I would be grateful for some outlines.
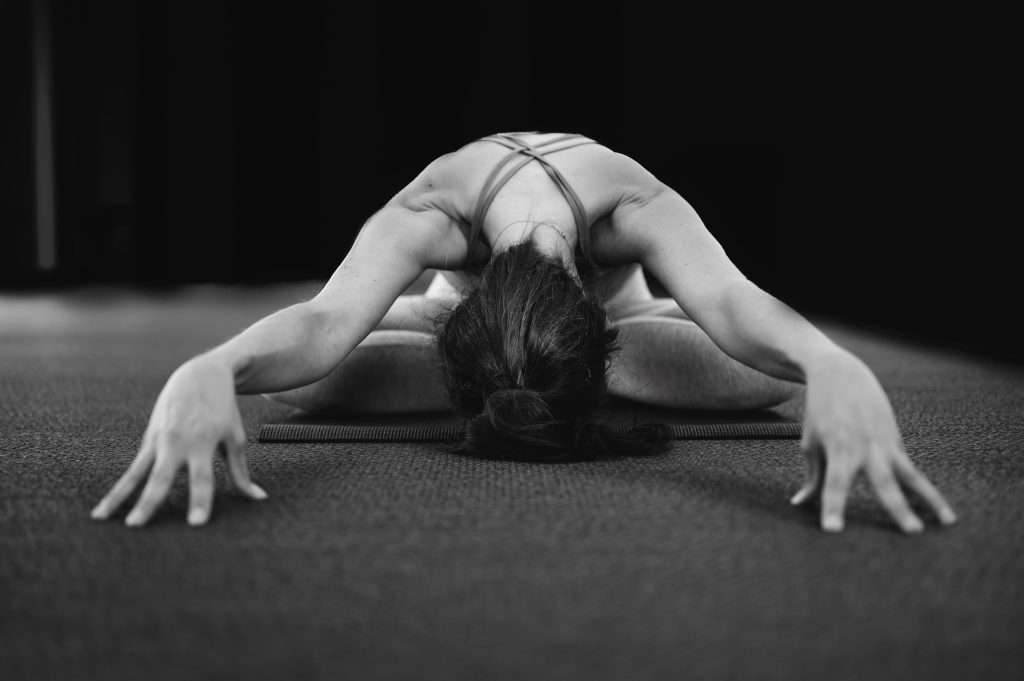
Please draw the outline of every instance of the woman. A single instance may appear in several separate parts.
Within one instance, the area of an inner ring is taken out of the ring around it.
[[[158,397],[136,459],[93,511],[93,518],[107,518],[145,478],[147,484],[125,523],[142,526],[165,497],[178,469],[187,463],[190,481],[189,524],[206,523],[213,500],[213,457],[218,450],[226,459],[231,484],[253,500],[267,496],[250,478],[244,448],[246,437],[234,395],[258,393],[309,410],[401,411],[455,408],[471,418],[463,450],[477,455],[548,460],[658,451],[661,441],[657,429],[616,436],[589,418],[605,393],[647,403],[690,408],[756,408],[781,403],[806,384],[802,448],[807,478],[791,503],[820,502],[823,529],[841,531],[846,498],[853,479],[863,469],[885,508],[905,532],[919,532],[924,525],[908,504],[900,483],[924,498],[944,525],[956,521],[951,507],[907,457],[890,404],[872,371],[792,310],[744,278],[686,201],[631,159],[580,135],[513,133],[488,136],[432,162],[364,225],[346,257],[316,297],[268,316],[229,341],[181,365]],[[439,270],[424,296],[401,295],[424,271]],[[646,286],[641,267],[661,281],[672,298],[655,299]]]

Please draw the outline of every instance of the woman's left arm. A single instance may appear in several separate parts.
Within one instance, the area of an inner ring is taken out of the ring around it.
[[[806,482],[791,501],[800,505],[820,496],[822,529],[840,531],[849,489],[859,471],[865,471],[879,499],[905,532],[919,532],[924,525],[911,509],[899,483],[908,486],[927,501],[943,524],[955,522],[955,515],[947,501],[909,459],[890,404],[878,380],[864,362],[836,344],[795,311],[748,280],[730,260],[687,201],[670,188],[654,181],[628,194],[612,214],[613,231],[633,245],[644,268],[657,278],[683,309],[726,354],[769,375],[807,385],[801,449],[807,461]]]

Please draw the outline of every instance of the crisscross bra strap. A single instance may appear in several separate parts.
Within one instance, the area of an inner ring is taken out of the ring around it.
[[[559,170],[549,163],[544,156],[587,144],[595,144],[595,141],[577,134],[566,134],[533,146],[527,144],[510,133],[501,133],[485,137],[480,140],[498,143],[512,150],[494,168],[485,181],[475,208],[471,225],[470,244],[474,245],[482,230],[483,222],[489,208],[498,193],[504,186],[522,167],[533,161],[539,162],[564,196],[574,216],[581,249],[585,258],[591,262],[589,223],[582,201]],[[512,166],[510,170],[499,178],[501,171],[519,156],[526,156]]]

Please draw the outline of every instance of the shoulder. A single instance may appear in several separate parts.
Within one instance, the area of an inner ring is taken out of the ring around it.
[[[493,152],[486,144],[477,140],[451,152],[439,156],[428,163],[409,184],[396,193],[389,203],[417,211],[428,209],[439,210],[457,222],[468,223],[469,215],[484,175],[493,159]]]
[[[404,187],[391,198],[386,205],[402,207],[411,210],[421,210],[442,198],[447,193],[451,193],[458,180],[459,172],[454,158],[457,151],[437,157],[429,163]]]
[[[657,248],[661,234],[679,215],[679,206],[675,205],[674,197],[681,200],[677,193],[638,161],[625,154],[616,152],[603,169],[605,185],[613,189],[614,196],[604,222],[604,229],[594,231],[595,249],[635,262],[643,262],[651,248]]]
[[[457,188],[460,173],[454,152],[440,156],[429,163],[404,187],[395,194],[368,221],[364,228],[377,234],[382,244],[389,244],[392,249],[407,252],[426,268],[443,268],[452,262],[461,262],[467,250],[466,240],[462,232]]]
[[[638,161],[624,153],[610,152],[594,172],[601,174],[600,181],[610,198],[606,215],[607,228],[604,237],[614,244],[613,249],[625,252],[636,253],[636,248],[631,239],[635,230],[631,229],[635,212],[647,205],[671,189]]]
[[[617,208],[626,208],[644,203],[669,189],[664,183],[638,161],[625,154],[613,151],[603,170],[609,183],[617,187],[620,196]]]

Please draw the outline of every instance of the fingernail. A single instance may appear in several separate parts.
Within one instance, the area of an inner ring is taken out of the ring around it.
[[[133,512],[127,516],[125,520],[125,524],[129,526],[138,526],[142,524],[141,519],[139,515]]]
[[[791,497],[790,502],[793,506],[799,503],[801,492],[798,491],[798,492]]]
[[[824,530],[832,532],[840,532],[843,528],[843,522],[841,518],[837,516],[826,516],[823,521],[822,526]]]
[[[91,518],[96,519],[101,519],[103,516],[102,510],[102,505],[98,505],[92,509],[90,513]]]
[[[951,509],[947,508],[940,511],[940,520],[945,524],[951,524],[956,522],[957,518],[955,514]]]
[[[252,482],[251,488],[253,496],[258,499],[263,500],[268,498],[268,493],[256,484]]]
[[[921,532],[924,529],[923,524],[918,518],[911,518],[906,521],[904,525],[904,529],[906,532],[913,533]]]
[[[205,521],[205,514],[202,509],[191,509],[188,515],[188,523],[193,526],[200,525]]]

